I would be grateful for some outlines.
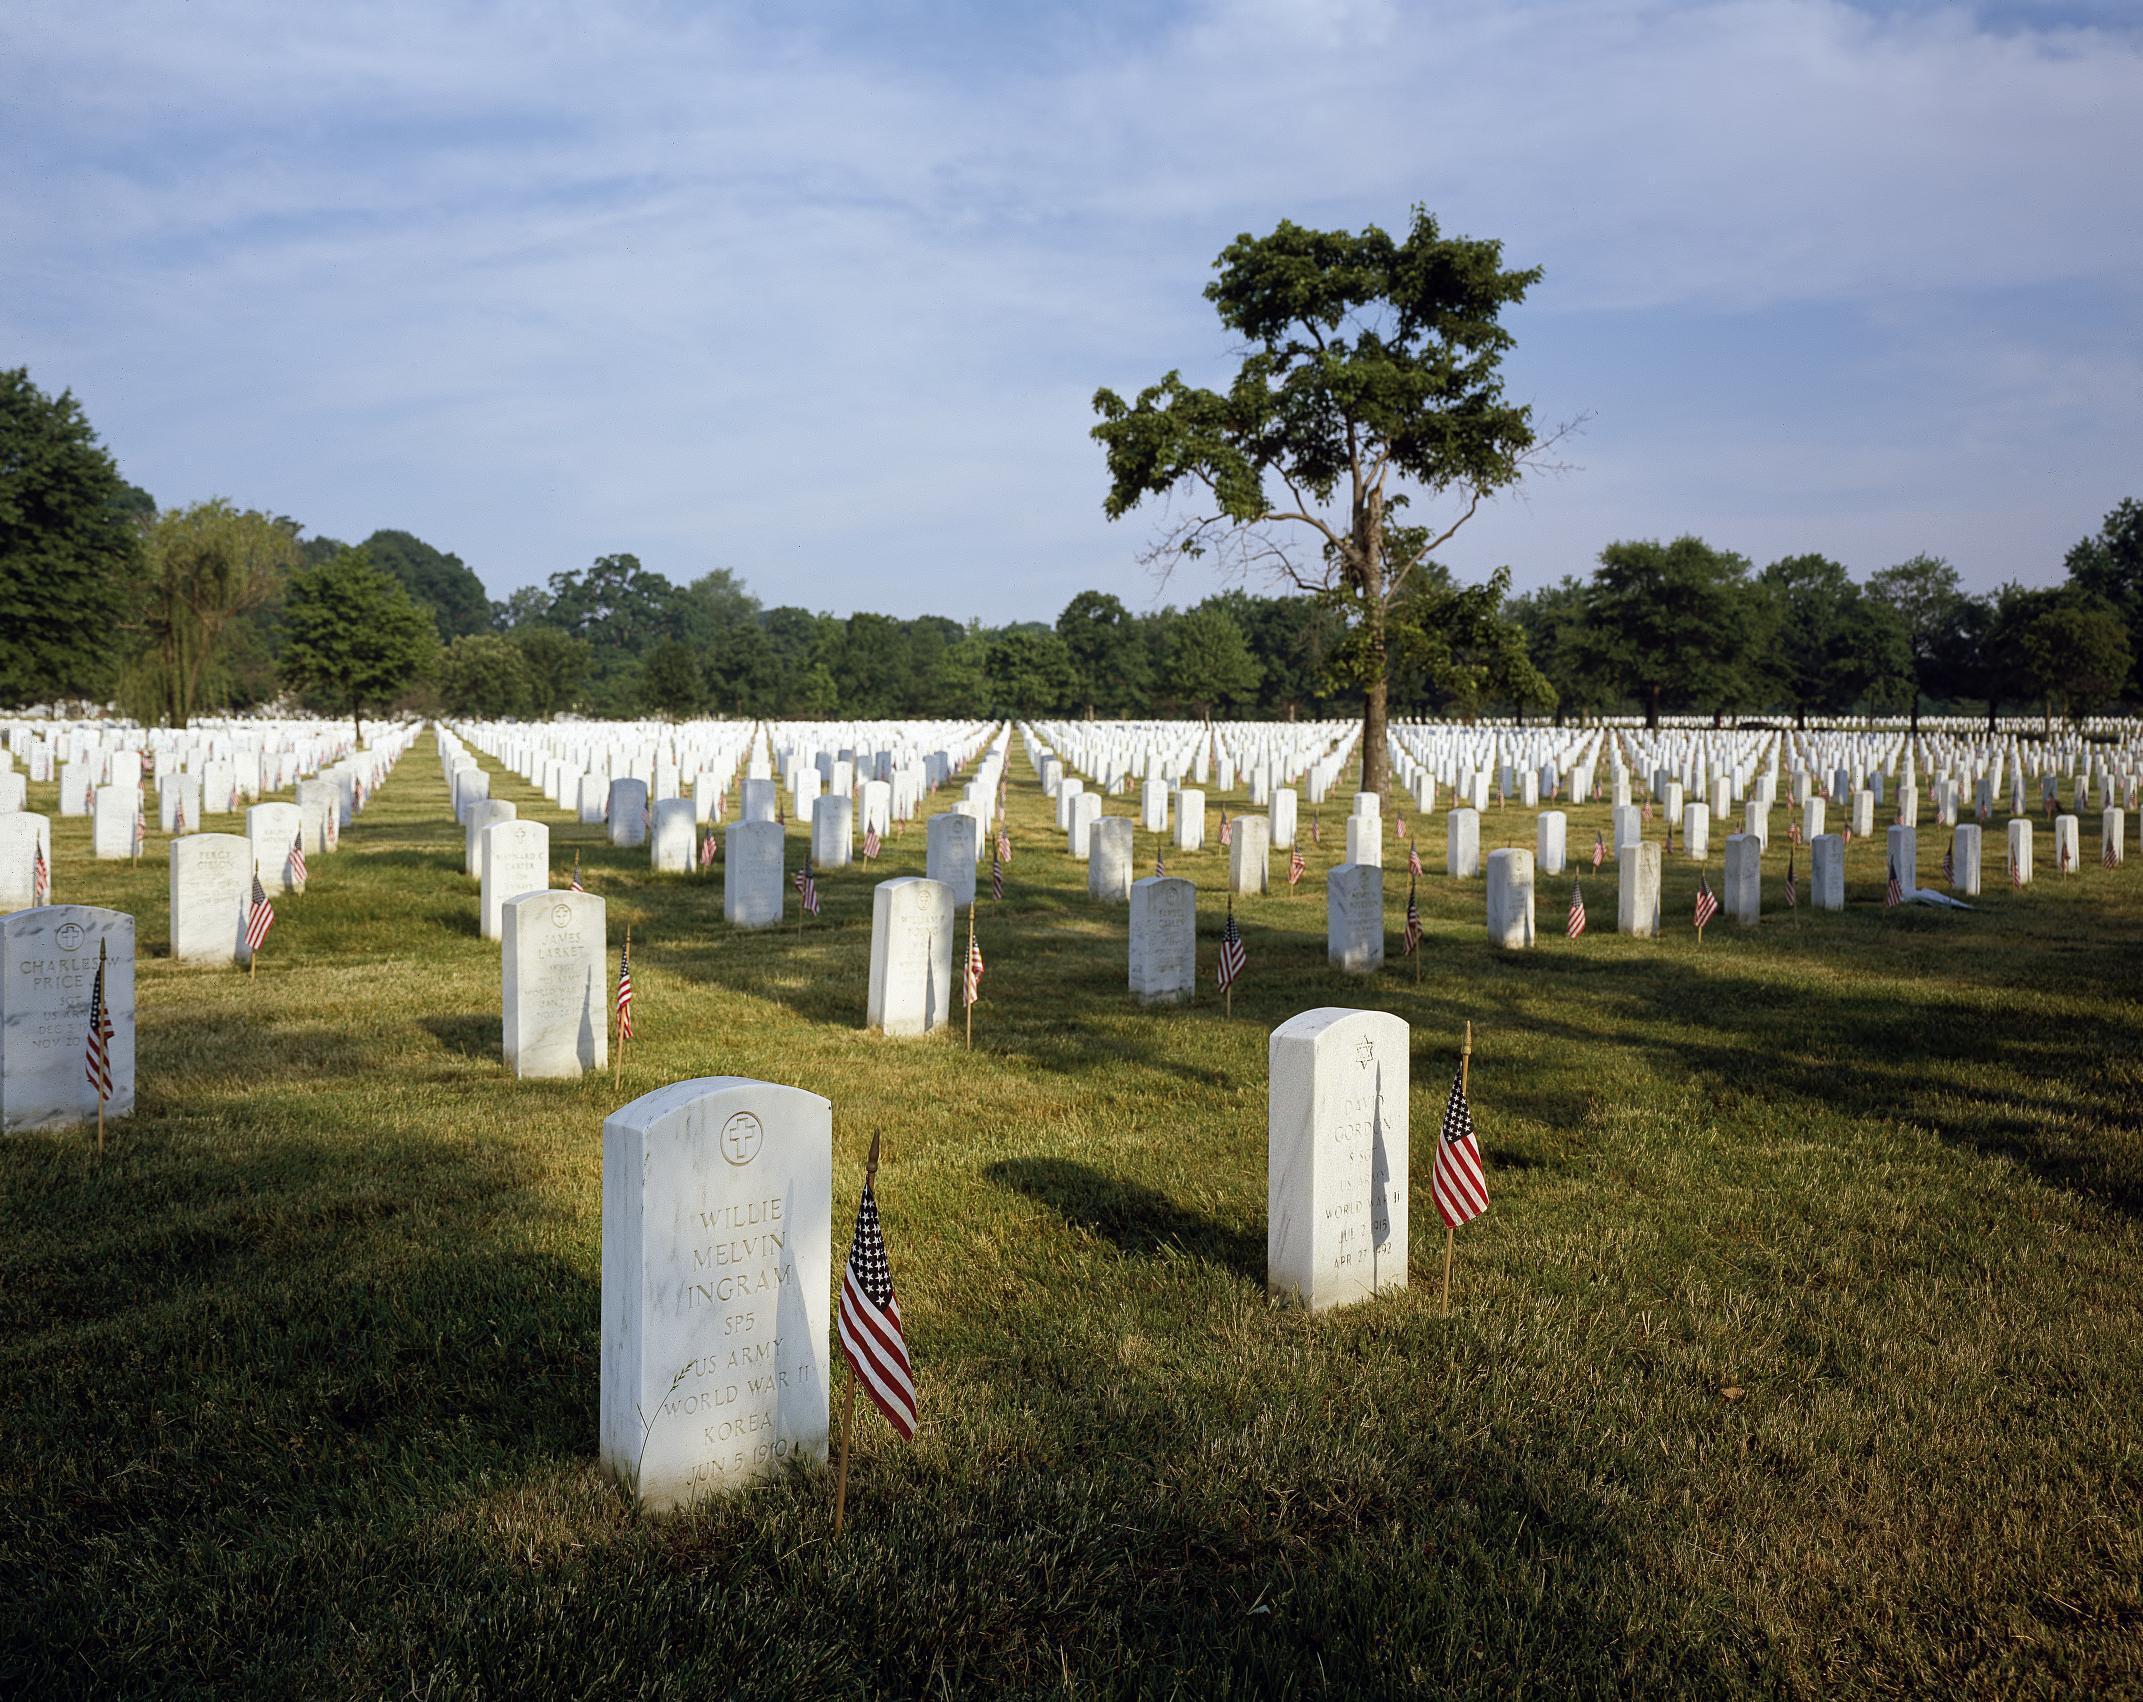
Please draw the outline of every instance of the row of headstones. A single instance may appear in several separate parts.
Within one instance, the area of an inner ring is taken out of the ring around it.
[[[600,1461],[649,1509],[671,1509],[828,1454],[833,1262],[832,1103],[805,1090],[733,1076],[679,1082],[644,1095],[608,1116],[603,1127]],[[1386,1012],[1327,1008],[1304,1012],[1271,1032],[1268,1048],[1267,1285],[1273,1295],[1319,1310],[1365,1301],[1408,1285],[1411,1040],[1406,1022]]]
[[[296,882],[290,851],[294,842],[302,842],[307,858],[331,852],[347,822],[414,736],[410,731],[386,731],[373,746],[348,754],[316,778],[297,782],[295,802],[271,801],[247,807],[244,835],[201,833],[199,818],[189,818],[171,840],[175,940],[191,933],[176,921],[182,909],[191,915],[203,904],[220,905],[224,875],[194,871],[228,868],[229,878],[248,886],[255,868],[270,890],[287,890]],[[25,908],[37,902],[37,868],[42,862],[47,899],[60,889],[60,872],[52,843],[50,818],[35,811],[0,813],[0,913]],[[131,858],[137,850],[138,807],[132,794],[115,784],[100,791],[92,854],[101,861]],[[204,890],[218,893],[214,901],[196,898]],[[116,805],[108,822],[104,813],[107,799]]]

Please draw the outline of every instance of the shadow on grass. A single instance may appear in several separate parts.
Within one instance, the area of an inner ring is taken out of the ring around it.
[[[1226,1268],[1263,1287],[1266,1251],[1262,1238],[1185,1209],[1156,1189],[1108,1175],[1081,1162],[1054,1158],[1022,1158],[993,1163],[982,1170],[987,1180],[1022,1194],[1055,1211],[1067,1224],[1095,1232],[1132,1257],[1150,1257],[1166,1251],[1180,1252]]]

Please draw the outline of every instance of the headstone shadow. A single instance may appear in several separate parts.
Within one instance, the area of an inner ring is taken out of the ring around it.
[[[1057,1213],[1068,1224],[1103,1236],[1127,1255],[1147,1258],[1172,1250],[1222,1266],[1262,1287],[1265,1280],[1266,1249],[1263,1235],[1236,1229],[1183,1207],[1156,1189],[1109,1175],[1087,1164],[1060,1158],[1034,1157],[998,1161],[982,1172],[992,1182],[1025,1195]]]

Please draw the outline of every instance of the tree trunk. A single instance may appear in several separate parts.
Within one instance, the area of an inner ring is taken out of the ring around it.
[[[363,741],[361,699],[353,699],[352,709],[353,721],[357,743],[361,745]]]
[[[1997,708],[1997,701],[1990,696],[1987,709],[1987,733],[1991,736],[1996,732]]]
[[[1921,710],[1920,694],[1916,685],[1913,695],[1910,716],[1910,735],[1916,740],[1918,736]]]
[[[1363,729],[1362,790],[1382,795],[1388,781],[1388,755],[1386,749],[1388,684],[1381,675],[1366,684]]]
[[[1659,683],[1653,683],[1648,688],[1646,707],[1646,726],[1648,731],[1657,731],[1659,724],[1660,702],[1663,689]]]

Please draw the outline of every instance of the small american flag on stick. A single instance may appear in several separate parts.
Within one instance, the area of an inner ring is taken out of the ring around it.
[[[1432,1192],[1446,1226],[1455,1229],[1482,1215],[1490,1207],[1483,1166],[1471,1117],[1463,1066],[1460,1074],[1454,1077],[1432,1169]]]
[[[996,853],[999,860],[1008,865],[1013,859],[1012,845],[1007,832],[1001,829],[997,835],[996,846]]]
[[[86,1043],[85,1072],[87,1081],[96,1091],[100,1106],[112,1093],[110,1049],[114,1033],[106,992],[108,941],[100,940],[99,964],[93,984]]]
[[[1419,879],[1423,873],[1418,844],[1409,845],[1408,862],[1409,873],[1411,879]]]
[[[584,891],[580,869],[580,855],[576,850],[574,866],[570,882],[570,890],[577,893]]]
[[[32,899],[33,905],[44,906],[50,899],[50,872],[41,841],[33,846]]]
[[[1244,971],[1247,961],[1245,945],[1234,915],[1231,895],[1221,943],[1217,979],[1218,985],[1232,997],[1232,985]]]
[[[879,1143],[875,1133],[843,1280],[837,1316],[837,1329],[844,1355],[859,1386],[903,1440],[913,1439],[917,1417],[913,1370],[907,1351],[873,1186]],[[849,1439],[844,1428],[843,1453],[844,1463]]]
[[[1580,883],[1574,875],[1567,927],[1567,938],[1574,940],[1582,936],[1586,930],[1587,914]]]
[[[1797,907],[1797,889],[1795,855],[1789,848],[1789,863],[1785,878],[1785,898],[1789,909]]]
[[[1594,845],[1592,849],[1591,860],[1592,866],[1596,871],[1602,866],[1605,856],[1604,842],[1601,834],[1596,830]]]
[[[632,1008],[634,1000],[634,989],[630,964],[631,935],[629,927],[621,950],[620,967],[614,1006],[620,1042],[634,1038]]]
[[[866,861],[875,860],[879,855],[883,844],[874,824],[866,827],[863,842],[863,854]]]
[[[1954,856],[1954,842],[1945,849],[1941,870],[1942,877],[1945,884],[1954,887],[1956,883]]]
[[[984,957],[978,940],[973,937],[971,920],[971,934],[964,975],[964,1003],[970,1006],[979,1001],[980,989],[985,971]]]
[[[704,831],[699,850],[699,865],[702,870],[710,868],[715,861],[716,847],[716,839],[711,825]]]
[[[249,956],[255,959],[274,923],[275,917],[274,908],[255,869],[246,926],[246,938]]]
[[[1001,902],[1004,896],[1004,864],[1001,857],[993,855],[991,875],[991,890],[993,901]]]
[[[1226,848],[1232,844],[1232,824],[1224,804],[1221,811],[1218,842],[1221,847]]]
[[[1289,865],[1288,882],[1291,887],[1298,884],[1306,872],[1306,861],[1303,853],[1298,846],[1292,852]]]
[[[1885,896],[1885,909],[1899,906],[1903,901],[1903,893],[1894,858],[1888,862],[1887,868],[1888,872]]]
[[[1422,927],[1415,885],[1410,877],[1408,897],[1403,932],[1403,955],[1412,956],[1416,954],[1422,935]]]
[[[302,889],[308,879],[301,830],[294,837],[287,861],[289,877],[292,885]]]
[[[2116,867],[2118,862],[2111,833],[2102,835],[2102,866],[2109,869]]]
[[[793,884],[800,895],[800,921],[802,913],[817,916],[820,910],[819,898],[808,850],[803,864],[793,879]]]
[[[1718,904],[1708,884],[1708,872],[1700,871],[1700,884],[1694,907],[1694,925],[1700,937],[1704,928],[1717,914]]]

